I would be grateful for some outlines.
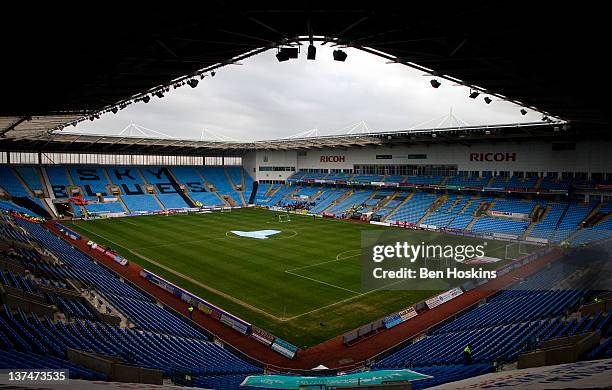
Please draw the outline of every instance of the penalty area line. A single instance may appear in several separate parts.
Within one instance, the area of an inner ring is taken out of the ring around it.
[[[355,249],[357,250],[350,250],[338,253],[335,259],[317,263],[301,267],[299,267],[287,270],[284,272],[288,272],[295,271],[310,268],[325,264],[341,261],[351,258],[356,257],[361,255],[361,253],[359,253],[352,255],[341,257],[343,258],[340,257],[342,254],[354,251],[360,251],[360,249]]]
[[[284,272],[294,276],[302,278],[321,284],[334,288],[346,291],[355,294],[360,294],[359,292],[349,289],[342,287],[329,283],[316,279],[305,276],[295,273],[291,272],[289,269]]]
[[[358,294],[339,301],[334,302],[330,304],[302,313],[295,316],[284,319],[284,321],[289,321],[301,318],[302,317],[319,311],[333,307],[337,305],[346,303],[359,298],[370,294],[374,292],[379,291],[399,283],[405,282],[405,280],[401,279],[403,280],[396,281],[384,286],[362,293],[358,293]]]

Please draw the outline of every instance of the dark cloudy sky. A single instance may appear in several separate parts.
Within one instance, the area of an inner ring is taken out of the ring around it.
[[[132,123],[179,138],[200,139],[203,129],[207,130],[203,138],[214,139],[211,133],[239,140],[255,140],[281,138],[315,128],[322,134],[329,134],[357,122],[365,121],[370,129],[378,131],[402,130],[414,127],[431,128],[438,126],[451,109],[456,116],[471,125],[540,121],[541,114],[531,112],[524,116],[519,113],[520,107],[504,101],[495,100],[489,105],[484,104],[482,95],[475,100],[467,98],[470,89],[442,80],[441,88],[433,89],[429,83],[432,77],[404,65],[387,63],[384,59],[353,49],[346,49],[348,57],[345,63],[333,61],[330,46],[318,46],[316,61],[307,61],[304,52],[296,59],[281,63],[276,60],[274,51],[269,51],[243,61],[241,65],[232,65],[219,69],[215,77],[202,79],[196,89],[185,86],[169,92],[163,99],[153,98],[148,104],[140,103],[134,104],[116,114],[109,113],[94,122],[86,121],[71,131],[105,134],[117,134]]]

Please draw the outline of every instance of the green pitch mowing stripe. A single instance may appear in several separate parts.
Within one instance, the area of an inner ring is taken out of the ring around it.
[[[311,346],[396,311],[432,295],[432,291],[362,291],[360,284],[360,249],[362,231],[389,228],[331,220],[314,219],[305,216],[291,215],[291,222],[275,222],[273,212],[257,209],[242,209],[227,213],[135,217],[67,223],[65,224],[95,241],[109,246],[130,260],[189,290],[199,296],[301,347]],[[423,241],[451,243],[475,242],[476,240],[420,231],[409,231],[417,242]],[[232,230],[250,231],[279,229],[281,233],[264,240],[238,237],[228,232]],[[489,251],[490,256],[504,257],[505,247],[503,243],[497,253]]]

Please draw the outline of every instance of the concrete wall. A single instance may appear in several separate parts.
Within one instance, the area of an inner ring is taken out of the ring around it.
[[[81,366],[106,374],[109,380],[114,381],[128,383],[141,383],[163,385],[163,380],[162,371],[125,364],[119,359],[108,356],[100,356],[93,353],[86,352],[68,348],[67,355],[68,360]]]
[[[345,149],[337,148],[310,149],[305,151],[261,151],[247,153],[245,167],[249,173],[253,173],[253,168],[257,168],[256,176],[257,180],[283,180],[291,175],[291,172],[260,172],[259,166],[295,166],[297,170],[304,169],[327,169],[336,168],[351,169],[356,165],[456,165],[459,171],[483,171],[538,172],[542,174],[549,172],[585,172],[589,173],[612,172],[612,153],[607,152],[612,148],[612,142],[592,141],[585,141],[576,144],[575,151],[553,151],[550,143],[538,142],[474,144],[470,147],[456,144],[438,144],[430,146],[425,145],[354,148]],[[427,155],[422,159],[408,158],[412,155]],[[376,158],[377,156],[391,156],[387,159]]]
[[[256,180],[285,180],[295,172],[289,171],[261,171],[259,167],[294,167],[298,169],[297,151],[256,151],[255,154],[253,167],[257,167],[256,176]]]
[[[540,142],[525,143],[476,144],[470,147],[455,144],[449,145],[379,147],[358,149],[314,149],[306,151],[305,155],[298,156],[298,168],[352,168],[355,164],[394,165],[457,165],[458,170],[473,171],[493,170],[498,171],[512,171],[561,172],[565,171],[580,172],[612,172],[612,154],[608,153],[612,143],[600,142],[584,142],[576,144],[576,151],[552,151],[552,144]],[[410,159],[408,155],[426,154],[426,159]],[[391,159],[377,159],[377,155],[391,156]]]
[[[246,173],[250,175],[253,180],[257,180],[257,172],[256,167],[257,169],[256,158],[256,152],[249,152],[242,157],[242,161],[243,167]]]

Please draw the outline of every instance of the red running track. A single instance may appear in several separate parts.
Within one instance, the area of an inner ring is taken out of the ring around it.
[[[322,364],[330,368],[339,368],[345,366],[354,366],[409,339],[422,333],[431,327],[477,303],[501,289],[527,276],[561,257],[561,250],[554,250],[532,262],[478,288],[464,293],[451,301],[424,312],[406,322],[384,331],[350,347],[343,345],[341,335],[305,350],[300,350],[295,359],[291,360],[277,353],[250,337],[242,334],[226,326],[214,319],[196,310],[193,315],[193,321],[221,340],[254,359],[271,368],[280,368],[290,370],[308,370]],[[121,277],[131,282],[154,297],[159,301],[187,317],[187,304],[175,296],[141,277],[140,272],[143,268],[131,262],[125,268],[101,253],[90,249],[87,245],[88,238],[83,236],[80,240],[72,240],[59,233],[53,222],[46,222],[45,226],[51,231],[116,273]]]

